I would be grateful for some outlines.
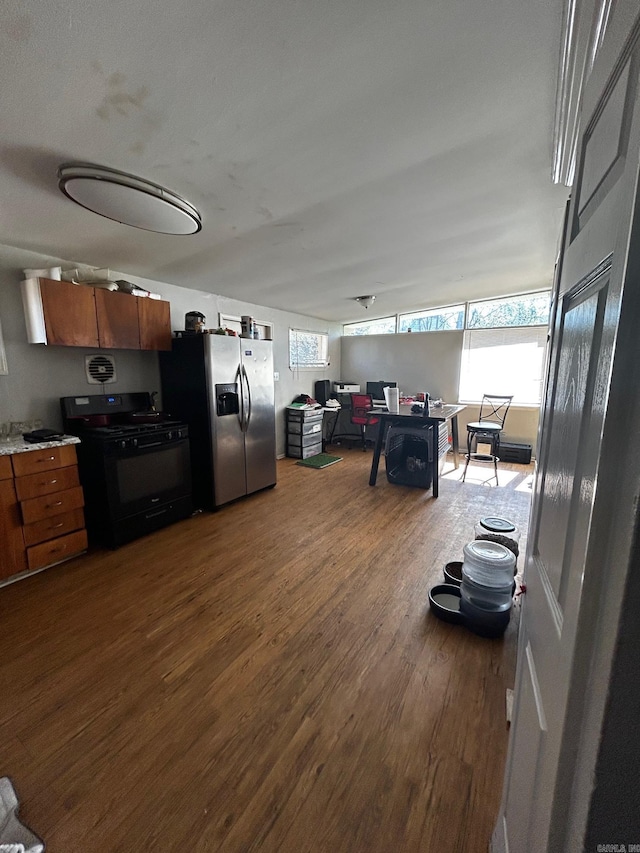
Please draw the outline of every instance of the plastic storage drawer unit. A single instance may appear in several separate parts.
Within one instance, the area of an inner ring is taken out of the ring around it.
[[[306,458],[321,453],[323,449],[323,437],[322,433],[323,423],[323,413],[321,409],[286,409],[286,456],[296,458]]]

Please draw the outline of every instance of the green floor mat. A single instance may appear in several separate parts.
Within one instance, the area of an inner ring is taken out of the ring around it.
[[[342,457],[335,456],[325,453],[321,453],[296,462],[299,465],[319,469],[324,468],[342,460]]]

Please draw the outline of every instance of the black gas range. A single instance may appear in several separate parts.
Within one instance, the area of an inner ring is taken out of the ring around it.
[[[188,428],[186,424],[173,420],[165,420],[161,422],[145,424],[114,424],[107,426],[96,426],[70,427],[77,430],[75,434],[89,441],[102,443],[106,452],[112,452],[123,449],[151,447],[178,441],[188,437]]]
[[[187,424],[149,409],[150,396],[146,393],[92,395],[60,398],[65,432],[80,436],[81,444],[77,446],[80,476],[85,495],[85,510],[90,541],[109,547],[116,547],[188,516],[192,513],[190,456]]]

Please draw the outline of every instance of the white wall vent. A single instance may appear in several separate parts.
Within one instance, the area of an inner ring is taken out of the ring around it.
[[[85,370],[88,384],[106,384],[116,382],[117,378],[114,356],[102,355],[85,356]]]

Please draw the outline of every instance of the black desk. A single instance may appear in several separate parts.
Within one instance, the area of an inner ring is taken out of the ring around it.
[[[394,414],[376,410],[375,415],[380,419],[380,424],[372,462],[369,485],[374,486],[376,482],[380,456],[388,428],[392,426],[427,427],[432,425],[432,463],[433,467],[432,482],[432,494],[434,498],[438,497],[439,460],[438,455],[438,425],[444,421],[451,421],[451,426],[454,462],[455,468],[459,466],[458,453],[458,428],[457,415],[466,407],[462,405],[444,405],[440,408],[431,407],[428,418],[420,414],[404,413]]]

